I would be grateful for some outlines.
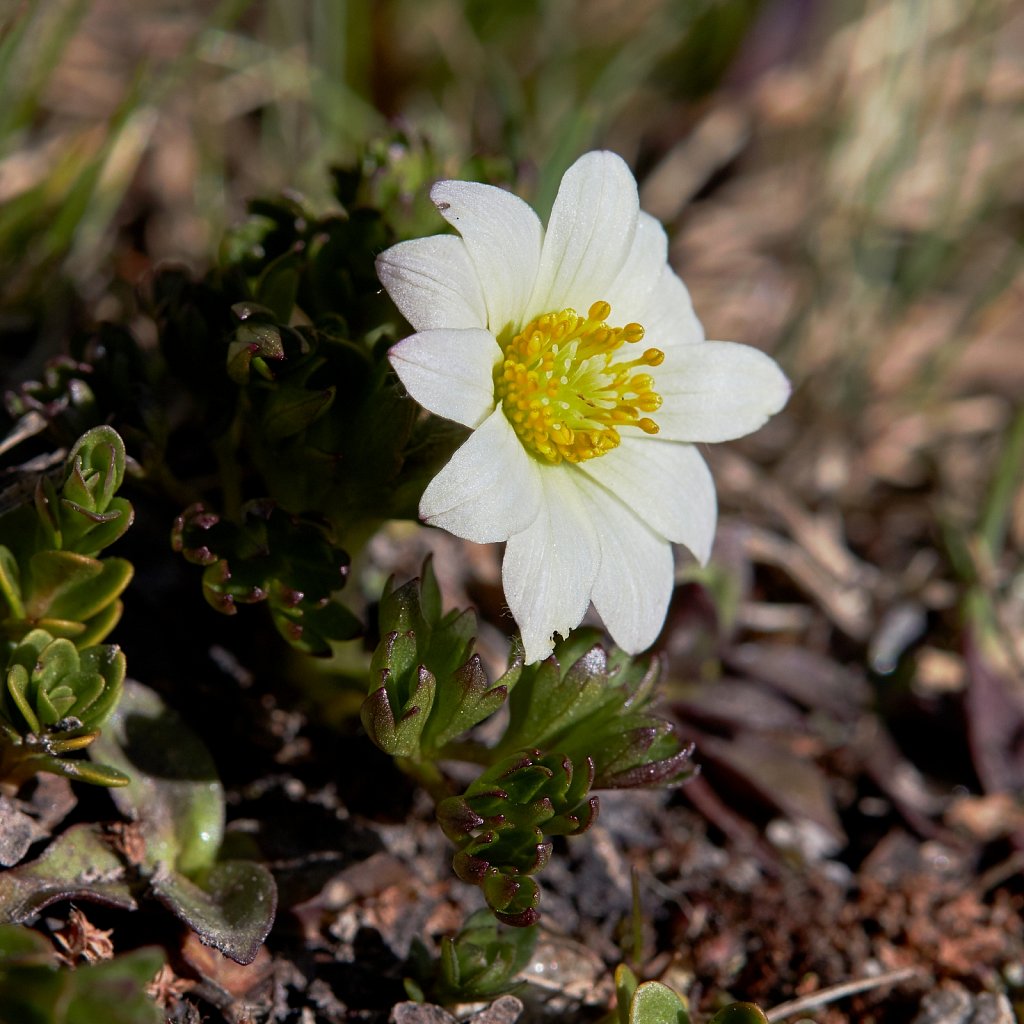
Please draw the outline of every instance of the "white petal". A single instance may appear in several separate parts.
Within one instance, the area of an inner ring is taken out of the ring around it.
[[[662,630],[674,583],[674,565],[670,543],[646,526],[631,511],[593,482],[586,480],[582,492],[594,520],[601,523],[600,535],[601,557],[599,573],[593,589],[592,599],[616,645],[634,655],[650,646]]]
[[[656,219],[640,211],[632,246],[619,273],[603,297],[612,307],[610,322],[618,326],[633,322],[643,322],[642,317],[648,308],[651,297],[667,264],[668,242],[664,228]]]
[[[487,311],[487,324],[497,337],[510,323],[516,328],[521,326],[528,298],[534,286],[541,251],[542,227],[534,211],[520,198],[500,188],[473,182],[441,181],[432,187],[431,198],[445,219],[459,231],[477,273]]]
[[[405,339],[389,349],[388,358],[406,389],[417,402],[432,413],[475,428],[492,412],[495,406],[493,368],[501,358],[501,351],[492,335],[484,329],[444,330],[424,330]]]
[[[377,256],[376,265],[378,277],[406,320],[418,331],[436,328],[453,328],[486,327],[487,314],[477,274],[462,240],[452,235],[440,235],[399,243]]]
[[[753,347],[729,342],[708,342],[701,345],[681,346],[667,350],[665,362],[653,371],[656,389],[663,397],[663,406],[652,416],[660,427],[659,438],[672,441],[715,442],[733,439],[755,431],[771,416],[784,406],[790,393],[789,383],[773,359]]]
[[[492,413],[455,453],[448,463],[427,487],[421,499],[419,511],[421,518],[460,537],[480,543],[503,541],[529,527],[538,516],[542,498],[542,490],[538,464],[525,451],[500,407]]]
[[[620,446],[599,457],[580,463],[577,468],[627,506],[654,531],[667,540],[685,545],[701,563],[706,563],[712,547],[717,517],[717,502],[712,476],[703,458],[693,445],[662,441],[645,437],[623,437]]]
[[[703,342],[705,337],[703,328],[695,313],[690,295],[684,284],[671,267],[666,265],[662,270],[658,281],[648,299],[646,308],[640,316],[634,318],[645,327],[644,345],[665,349],[679,345],[690,345]]]
[[[636,182],[624,161],[613,152],[591,152],[578,159],[563,177],[545,234],[536,288],[528,306],[533,314],[570,307],[585,315],[592,303],[603,298],[620,272],[631,249],[639,212]]]
[[[563,638],[580,623],[590,602],[592,588],[598,573],[600,554],[598,537],[585,509],[574,476],[567,466],[541,467],[540,474],[544,493],[541,509],[532,525],[509,539],[502,568],[503,585],[507,602],[520,629],[528,664],[547,657],[553,649],[553,633],[558,632]]]

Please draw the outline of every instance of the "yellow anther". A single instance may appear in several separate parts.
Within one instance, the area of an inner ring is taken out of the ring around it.
[[[495,372],[495,395],[522,443],[531,453],[550,463],[565,461],[574,463],[601,456],[621,444],[620,429],[637,427],[648,434],[658,433],[657,423],[641,414],[657,411],[663,401],[655,388],[655,379],[650,373],[630,373],[635,366],[657,367],[664,360],[664,352],[652,347],[633,360],[615,359],[623,345],[639,342],[644,336],[644,327],[634,322],[622,327],[609,327],[610,304],[602,300],[592,304],[585,319],[571,309],[541,314],[503,345],[504,359]]]

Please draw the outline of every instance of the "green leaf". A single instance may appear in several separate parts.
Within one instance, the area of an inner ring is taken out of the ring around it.
[[[8,547],[0,545],[0,596],[7,605],[10,619],[25,619],[25,611],[21,593],[21,585],[20,572],[16,558]]]
[[[639,984],[636,974],[625,964],[619,964],[615,971],[614,979],[616,994],[616,1008],[619,1024],[629,1024],[630,1008],[634,994]]]
[[[403,757],[424,758],[440,757],[444,746],[494,713],[502,705],[519,677],[520,666],[516,664],[492,687],[477,656],[473,654],[477,620],[471,612],[441,614],[440,592],[429,561],[424,564],[423,576],[396,588],[389,579],[381,599],[379,618],[382,639],[370,662],[371,691],[363,706],[362,719],[372,739],[388,753],[396,754],[400,742]]]
[[[656,981],[647,981],[637,987],[630,1003],[629,1012],[629,1024],[690,1024],[690,1017],[685,1003],[680,996],[667,986]]]
[[[100,570],[95,576],[63,586],[55,595],[46,610],[45,617],[73,620],[84,623],[102,612],[119,598],[132,579],[134,571],[132,563],[120,558],[108,558],[101,561],[93,560]],[[67,559],[81,557],[68,552],[45,552],[41,554],[65,555]],[[32,558],[33,574],[40,554]],[[80,640],[78,646],[83,646]]]
[[[90,430],[77,441],[68,456],[64,497],[101,514],[106,511],[114,494],[120,487],[123,481],[126,462],[125,446],[120,436],[112,427],[101,425]],[[68,491],[68,484],[74,479],[72,490]]]
[[[224,834],[224,796],[214,763],[202,740],[153,691],[130,679],[125,685],[123,697],[100,737],[89,748],[91,758],[102,760],[131,778],[129,785],[111,792],[120,812],[139,823],[146,843],[148,864],[154,866],[161,861],[186,875],[194,875],[213,865]]]
[[[202,886],[176,873],[154,877],[151,890],[162,903],[198,934],[204,943],[212,945],[240,964],[248,964],[254,960],[273,923],[277,904],[276,886],[270,872],[260,864],[248,861],[231,860],[219,862],[201,876]]]
[[[515,976],[530,962],[537,940],[537,927],[510,928],[501,926],[486,909],[473,912],[455,937],[442,939],[441,952],[439,994],[444,1001],[453,1003],[477,1000],[489,1000],[511,990]]]
[[[0,1020],[5,1024],[114,1024],[163,1024],[164,1014],[145,991],[164,962],[164,953],[155,947],[139,949],[113,959],[72,969],[57,966],[52,946],[41,935],[26,928],[0,925]]]
[[[125,865],[99,827],[91,824],[73,825],[50,842],[43,854],[37,859],[0,872],[0,922],[21,923],[30,919],[51,904],[63,900],[92,900],[106,905],[130,910],[136,908],[136,903],[127,881]]]

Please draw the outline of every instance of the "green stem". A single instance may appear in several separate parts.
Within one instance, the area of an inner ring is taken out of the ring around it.
[[[395,761],[399,768],[426,790],[436,805],[453,794],[450,784],[438,767],[434,762],[403,757],[396,757]]]

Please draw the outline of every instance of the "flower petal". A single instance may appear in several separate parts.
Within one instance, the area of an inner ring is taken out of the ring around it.
[[[528,528],[512,536],[507,544],[502,573],[505,596],[522,636],[527,664],[547,658],[553,649],[553,632],[565,637],[582,620],[589,604],[600,561],[600,547],[596,532],[577,488],[578,481],[562,467],[541,467],[543,497],[539,514]]]
[[[668,241],[664,228],[654,217],[640,211],[632,245],[618,274],[602,297],[613,307],[610,322],[620,326],[632,322],[643,322],[642,315],[647,311],[651,297],[667,264]]]
[[[728,342],[708,342],[701,345],[678,346],[667,350],[664,363],[653,371],[656,389],[663,397],[663,404],[654,417],[660,428],[659,438],[670,441],[717,442],[738,438],[754,431],[786,404],[790,391],[789,383],[776,362],[764,353],[749,346]]]
[[[524,450],[500,407],[492,413],[455,453],[447,464],[427,487],[421,499],[419,510],[421,518],[458,536],[479,543],[502,541],[527,529],[537,519],[542,499],[542,489],[538,465]]]
[[[462,240],[452,235],[441,235],[398,243],[376,257],[377,276],[402,314],[417,331],[439,328],[486,328],[487,312],[476,271]]]
[[[530,315],[571,307],[584,316],[592,303],[603,298],[620,272],[632,247],[639,211],[636,182],[626,163],[614,153],[602,151],[586,154],[574,163],[563,176],[544,238],[536,287],[529,303]]]
[[[431,188],[431,198],[444,218],[459,231],[476,271],[487,312],[487,324],[496,337],[510,324],[517,328],[521,326],[527,300],[534,286],[541,251],[542,227],[534,211],[520,198],[500,188],[473,182],[440,181]]]
[[[470,427],[478,427],[495,407],[493,369],[501,357],[501,351],[491,333],[482,329],[444,330],[425,330],[394,345],[389,351],[388,358],[410,395],[428,411]]]
[[[673,346],[697,344],[705,340],[704,330],[695,313],[689,293],[685,285],[669,265],[665,265],[648,299],[646,308],[640,316],[634,318],[645,327],[645,344],[666,350]]]
[[[703,458],[693,445],[667,442],[645,437],[623,437],[619,446],[600,457],[579,463],[578,468],[607,492],[605,501],[611,504],[615,498],[626,505],[656,533],[669,541],[685,545],[701,563],[705,563],[710,555],[717,518],[717,502],[712,476]]]
[[[610,496],[589,479],[585,478],[581,490],[591,516],[601,523],[600,537],[601,557],[599,572],[593,589],[592,600],[616,644],[629,653],[634,654],[650,647],[663,627],[674,584],[674,563],[670,543],[647,527],[630,509]]]

